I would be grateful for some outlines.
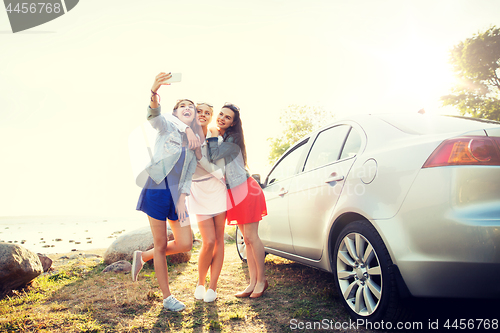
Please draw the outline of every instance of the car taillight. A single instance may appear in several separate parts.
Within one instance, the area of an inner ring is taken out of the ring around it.
[[[495,137],[495,138],[479,136],[471,136],[467,137],[461,137],[447,140],[440,144],[424,164],[422,168],[456,165],[500,165],[500,138]]]

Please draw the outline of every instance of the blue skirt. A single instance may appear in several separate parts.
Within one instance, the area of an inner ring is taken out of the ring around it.
[[[148,178],[147,182],[140,195],[136,209],[142,211],[152,218],[165,221],[168,219],[173,221],[178,220],[175,207],[175,203],[174,201],[166,179],[163,180],[160,184],[156,184],[151,178]]]
[[[159,185],[149,177],[144,187],[141,192],[137,205],[136,210],[142,211],[154,219],[166,221],[167,219],[174,221],[178,220],[178,216],[176,212],[176,206],[179,196],[178,190],[181,173],[185,158],[185,152],[184,149],[178,161],[174,167],[164,180]]]

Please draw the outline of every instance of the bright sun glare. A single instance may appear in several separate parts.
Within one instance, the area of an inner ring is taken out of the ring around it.
[[[436,46],[424,41],[416,39],[406,40],[406,43],[396,50],[385,51],[382,55],[386,64],[391,85],[389,90],[394,94],[410,94],[421,107],[431,112],[440,106],[440,97],[449,93],[450,89],[454,84],[454,76],[451,70],[451,66],[448,62],[448,50],[443,47]]]

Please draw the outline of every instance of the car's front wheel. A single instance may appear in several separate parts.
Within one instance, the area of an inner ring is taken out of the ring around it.
[[[395,321],[401,312],[401,304],[399,298],[394,274],[390,269],[392,262],[386,247],[376,229],[368,221],[357,221],[347,225],[341,232],[337,239],[334,251],[334,268],[335,282],[340,293],[342,302],[352,317],[357,320],[364,320],[372,322],[383,320],[390,321]]]

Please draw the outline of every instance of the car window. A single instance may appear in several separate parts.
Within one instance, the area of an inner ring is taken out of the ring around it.
[[[361,137],[357,130],[353,128],[351,128],[347,139],[344,145],[340,159],[348,158],[351,157],[355,156],[358,152],[361,146]]]
[[[292,176],[297,172],[297,165],[300,158],[306,146],[308,140],[304,140],[303,142],[286,153],[286,154],[281,160],[274,168],[271,172],[268,177],[268,185],[283,180]]]
[[[340,125],[325,130],[319,133],[311,149],[305,165],[304,172],[336,161],[339,159],[340,153],[350,126],[346,125]]]

